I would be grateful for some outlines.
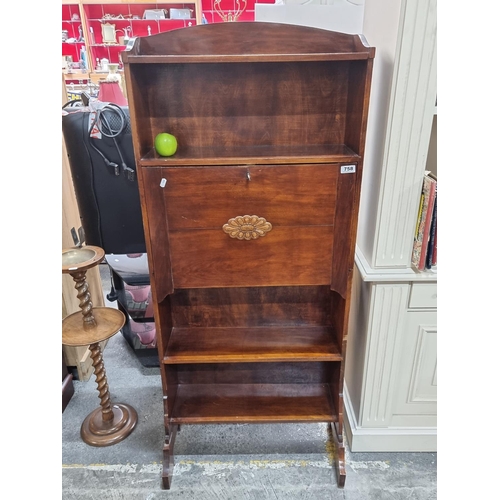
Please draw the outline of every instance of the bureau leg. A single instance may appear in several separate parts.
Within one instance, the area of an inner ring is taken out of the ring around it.
[[[345,448],[343,442],[343,436],[339,426],[338,428],[336,423],[330,424],[332,437],[335,447],[334,463],[336,471],[337,479],[337,483],[339,488],[343,488],[345,485],[346,476],[345,461]]]
[[[163,449],[163,460],[162,483],[164,489],[170,489],[172,480],[174,465],[174,459],[173,450],[175,442],[175,438],[178,430],[178,425],[165,425],[165,441]]]

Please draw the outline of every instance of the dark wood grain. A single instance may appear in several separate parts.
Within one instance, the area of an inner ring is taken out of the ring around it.
[[[143,212],[146,222],[145,226],[149,268],[150,274],[153,278],[151,279],[152,295],[157,302],[161,302],[167,294],[173,293],[173,280],[171,271],[170,256],[168,223],[166,213],[163,189],[161,188],[162,178],[162,173],[160,169],[141,169],[140,186],[143,186],[140,194],[141,198],[144,202],[143,207]],[[155,280],[154,275],[158,275],[161,279]]]
[[[361,36],[347,34],[316,28],[259,22],[228,23],[223,29],[221,24],[211,24],[196,26],[186,30],[178,30],[136,39],[134,45],[123,52],[122,58],[125,63],[143,63],[147,64],[151,61],[167,62],[173,60],[187,62],[196,60],[195,56],[203,56],[200,60],[217,60],[229,56],[236,56],[237,60],[248,59],[269,60],[269,59],[302,61],[311,58],[353,59],[374,57],[375,49],[367,45]]]
[[[95,323],[89,327],[84,327],[83,318],[81,312],[76,312],[64,318],[62,325],[62,344],[69,346],[87,346],[94,343],[103,341],[108,339],[117,333],[123,326],[125,322],[125,317],[123,313],[117,309],[106,307],[93,307],[93,315],[95,319]]]
[[[328,286],[280,287],[247,287],[192,289],[176,290],[174,294],[170,296],[172,307],[172,319],[175,327],[203,327],[207,328],[220,327],[247,327],[306,326],[319,327],[331,325],[331,292]]]
[[[149,114],[149,99],[144,99],[144,95],[136,90],[141,87],[142,83],[140,79],[142,72],[136,71],[129,65],[125,63],[124,68],[124,72],[127,90],[127,96],[129,107],[129,111],[132,129],[132,134],[136,164],[139,165],[139,159],[147,153],[153,147],[154,141],[151,131],[151,120]],[[140,192],[141,190],[141,169],[138,167],[137,172]],[[147,219],[147,215],[143,216],[145,229],[148,227]],[[146,237],[146,245],[149,244]]]
[[[138,159],[138,163],[143,167],[172,166],[242,165],[305,164],[303,163],[328,164],[340,162],[350,163],[359,161],[360,156],[343,144],[332,144],[320,145],[312,144],[290,145],[259,145],[251,144],[246,146],[231,144],[224,146],[215,144],[205,147],[195,147],[188,141],[184,141],[182,145],[172,157],[160,157],[154,149],[149,149]]]
[[[151,130],[148,138],[142,130],[141,150],[152,150],[155,134],[166,131],[175,135],[178,141],[179,157],[195,158],[201,152],[207,157],[231,156],[236,157],[245,152],[258,157],[267,151],[272,155],[270,147],[278,147],[273,155],[290,153],[289,158],[318,154],[332,154],[343,149],[346,124],[347,85],[350,62],[330,63],[321,62],[296,64],[282,63],[171,65],[148,65],[147,72],[142,64],[133,74],[144,95],[133,97],[141,102],[141,113],[148,112],[151,121],[146,130]],[[152,94],[157,87],[162,93]],[[203,71],[204,79],[198,78]]]
[[[156,338],[158,353],[164,353],[168,345],[173,325],[172,319],[170,295],[160,302],[153,299],[153,313],[155,321],[156,332],[160,332],[160,335],[157,333]],[[168,424],[168,419],[171,414],[176,395],[177,383],[176,372],[169,370],[165,370],[162,374],[162,386],[164,398],[165,420]]]
[[[335,420],[335,413],[329,395],[329,389],[327,384],[187,384],[179,387],[174,413],[172,421],[176,423],[215,423],[296,422],[331,422]]]
[[[334,253],[332,261],[331,287],[335,290],[345,298],[349,291],[348,283],[352,272],[354,261],[354,243],[353,236],[351,232],[353,220],[357,216],[353,211],[355,207],[356,186],[361,176],[357,171],[353,173],[340,174],[337,186],[338,190],[337,196],[338,200],[334,224],[334,240],[343,242],[334,246]]]
[[[345,446],[344,446],[342,434],[337,434],[335,426],[336,422],[329,424],[329,434],[332,438],[332,442],[334,443],[334,464],[337,477],[337,484],[339,488],[344,488],[345,484],[346,477],[345,456]]]
[[[176,370],[179,386],[186,384],[290,384],[329,384],[340,363],[336,361],[314,361],[300,362],[292,361],[270,362],[252,362],[224,363],[191,363],[171,365],[165,365]]]
[[[162,485],[164,489],[170,489],[174,466],[174,448],[176,436],[180,429],[180,426],[171,424],[171,420],[168,419],[164,429],[166,429],[163,450]]]
[[[163,362],[172,364],[179,363],[247,362],[278,361],[340,361],[342,358],[339,347],[335,344],[332,327],[262,327],[260,328],[174,328],[168,346]]]
[[[339,169],[338,165],[299,165],[295,166],[269,166],[182,168],[166,168],[162,170],[167,182],[164,191],[166,199],[169,230],[209,228],[220,229],[231,217],[247,214],[264,216],[274,226],[333,225],[336,196],[336,185]],[[207,197],[207,191],[215,194]]]
[[[175,288],[231,287],[243,284],[247,286],[304,285],[315,285],[328,284],[331,278],[332,258],[332,226],[299,226],[295,227],[276,227],[265,236],[257,240],[241,241],[231,238],[220,229],[206,230],[170,231],[170,245],[174,283]]]
[[[349,75],[349,92],[346,113],[346,123],[345,144],[364,158],[366,133],[370,95],[370,87],[372,75],[373,59],[369,59],[366,61],[358,61],[351,64]],[[362,167],[362,161],[360,167]]]

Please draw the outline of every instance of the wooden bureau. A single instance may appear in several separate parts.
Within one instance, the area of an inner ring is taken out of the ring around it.
[[[164,447],[163,487],[171,487],[175,436],[180,424],[285,422],[330,422],[337,447],[336,462],[339,487],[345,483],[343,432],[343,376],[354,253],[372,65],[375,51],[362,37],[306,27],[269,23],[241,22],[203,25],[135,39],[123,54],[155,314],[157,341],[163,385],[166,440]],[[156,134],[166,131],[176,136],[179,150],[171,157],[158,157],[153,145]]]

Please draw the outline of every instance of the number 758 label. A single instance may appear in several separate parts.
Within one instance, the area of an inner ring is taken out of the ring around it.
[[[342,165],[340,168],[340,173],[342,174],[355,173],[356,171],[356,165],[354,164],[352,165]]]

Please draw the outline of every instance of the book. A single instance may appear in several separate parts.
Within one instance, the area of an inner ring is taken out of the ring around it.
[[[435,202],[437,182],[431,178],[430,190],[428,204],[423,231],[422,238],[422,243],[420,259],[418,266],[418,270],[421,271],[425,270],[426,259],[430,235],[433,212]]]
[[[437,265],[437,223],[436,225],[436,229],[434,245],[432,260],[432,266],[433,266]]]
[[[435,247],[435,243],[437,224],[437,188],[435,197],[433,210],[431,222],[429,240],[427,248],[427,252],[425,262],[425,269],[430,269],[434,265],[433,260]]]
[[[434,203],[437,181],[426,173],[423,180],[422,191],[423,198],[422,209],[420,220],[414,241],[411,262],[414,267],[421,271],[425,269],[425,257],[427,253],[427,249],[430,232],[430,228]]]
[[[416,240],[418,236],[418,231],[420,223],[422,216],[422,211],[424,199],[424,194],[422,191],[420,198],[419,208],[416,225],[415,229],[415,233],[414,238]]]
[[[431,262],[431,266],[433,266],[437,265],[437,211],[436,214],[436,219],[434,231],[434,239]],[[437,199],[437,175],[433,174],[434,173],[429,173],[430,177],[436,180],[436,201]],[[437,204],[436,206],[436,211],[437,209]]]

